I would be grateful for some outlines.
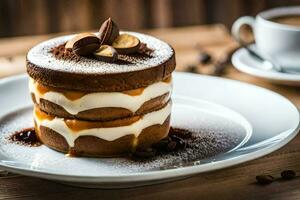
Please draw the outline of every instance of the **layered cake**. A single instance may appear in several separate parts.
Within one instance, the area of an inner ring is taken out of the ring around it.
[[[31,49],[27,55],[27,71],[30,77],[29,84],[30,91],[34,104],[34,109],[33,113],[35,125],[35,130],[40,141],[50,148],[66,153],[72,153],[79,156],[111,157],[131,153],[139,149],[145,149],[158,142],[167,136],[170,127],[172,80],[171,74],[175,68],[175,57],[174,50],[166,43],[149,35],[133,32],[120,32],[116,23],[109,19],[102,24],[98,33],[85,33],[58,37],[41,43]]]

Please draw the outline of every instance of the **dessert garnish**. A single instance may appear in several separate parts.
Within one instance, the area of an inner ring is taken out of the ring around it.
[[[150,56],[153,51],[153,49],[149,48],[146,43],[140,43],[139,50],[138,48],[138,53]]]
[[[60,59],[73,60],[77,62],[80,60],[80,56],[73,52],[72,49],[68,48],[69,49],[65,48],[65,44],[61,44],[61,45],[55,47],[51,49],[52,54],[57,58]]]
[[[100,46],[99,38],[94,34],[92,33],[82,33],[77,35],[66,43],[65,48],[67,49],[72,48],[75,53],[79,55],[84,56],[89,55],[96,51]]]
[[[174,152],[186,149],[188,140],[192,138],[192,134],[189,130],[185,129],[170,127],[169,133],[167,137],[161,140],[157,143],[152,145],[153,146],[145,149],[137,149],[131,157],[135,160],[145,159],[149,159],[154,157],[158,155]]]
[[[132,35],[128,34],[121,34],[115,39],[112,45],[116,50],[118,53],[123,54],[129,54],[136,53],[138,50],[140,46],[140,40],[136,37]]]
[[[16,142],[24,145],[33,146],[40,146],[41,144],[37,137],[35,133],[35,129],[33,127],[31,128],[27,128],[20,131],[15,132],[9,139],[14,142]]]
[[[114,41],[119,35],[119,29],[117,24],[110,18],[109,18],[105,21],[104,21],[99,30],[100,36],[99,35],[100,43],[103,44],[111,45]]]
[[[74,56],[68,56],[71,52],[79,56],[93,56],[97,59],[101,61],[108,62],[114,62],[118,60],[118,54],[122,55],[135,54],[135,53],[150,56],[153,50],[148,47],[146,43],[142,43],[138,38],[130,34],[126,33],[120,34],[118,25],[110,18],[109,18],[103,22],[99,30],[99,38],[96,34],[90,33],[81,33],[77,35],[70,40],[66,42],[63,49],[56,47],[51,50],[51,51],[57,58],[62,59],[69,59],[72,57],[74,61]],[[75,60],[77,61],[80,59],[76,58]]]
[[[115,62],[118,58],[118,54],[116,50],[112,47],[108,45],[101,45],[101,46],[95,53],[94,51],[94,56],[99,60],[107,62]]]

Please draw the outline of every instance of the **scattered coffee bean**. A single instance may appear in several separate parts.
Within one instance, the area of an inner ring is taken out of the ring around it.
[[[168,151],[174,151],[176,149],[177,145],[178,144],[174,141],[172,141],[168,143],[167,148]]]
[[[153,144],[151,148],[143,149],[137,149],[135,153],[132,154],[132,160],[141,160],[150,159],[154,157],[155,156],[160,156],[168,154],[175,154],[184,149],[189,148],[189,144],[190,140],[192,137],[192,132],[186,129],[170,127],[169,133],[167,137],[162,139],[158,143],[154,144]]]
[[[146,149],[140,149],[135,151],[133,155],[134,157],[139,158],[145,159],[154,157],[156,154],[156,150],[154,148],[150,148],[150,147]]]
[[[200,51],[198,58],[200,64],[205,64],[203,65],[210,63],[212,59],[210,54],[206,53],[208,52]]]
[[[292,170],[285,170],[281,172],[281,175],[282,179],[288,180],[292,179],[296,177],[296,172]]]
[[[272,183],[274,181],[274,177],[270,175],[260,175],[256,176],[257,183],[264,185]]]
[[[192,73],[198,73],[197,66],[195,65],[189,65],[188,67],[187,65],[186,71]]]
[[[137,53],[140,47],[141,42],[140,41],[138,38],[132,35],[128,34],[121,34],[116,38],[112,44],[112,48],[113,46],[119,54],[130,54]]]
[[[107,20],[103,22],[99,30],[100,36],[99,35],[100,40],[100,44],[102,45],[107,44],[107,45],[111,45],[114,41],[119,35],[119,28],[117,24],[110,18],[107,19]]]

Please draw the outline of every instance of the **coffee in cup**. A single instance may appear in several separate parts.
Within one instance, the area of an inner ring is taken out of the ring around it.
[[[235,21],[232,27],[232,33],[235,39],[243,45],[247,45],[240,35],[240,30],[243,25],[248,25],[252,28],[254,36],[255,41],[255,45],[257,49],[265,59],[272,58],[272,61],[276,61],[282,68],[285,68],[300,71],[300,5],[295,7],[286,7],[276,8],[259,13],[256,17],[245,16],[240,18]]]

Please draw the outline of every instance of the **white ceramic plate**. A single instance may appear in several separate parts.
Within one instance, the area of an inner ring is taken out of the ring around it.
[[[168,156],[146,164],[130,161],[124,158],[112,158],[108,159],[92,158],[73,158],[67,157],[44,146],[36,147],[28,147],[11,143],[7,139],[11,132],[32,125],[31,114],[31,102],[28,92],[26,75],[12,77],[0,80],[0,92],[1,96],[0,111],[0,167],[8,171],[62,182],[68,184],[84,187],[117,188],[130,187],[165,182],[190,176],[195,174],[224,168],[254,159],[275,151],[287,143],[299,132],[299,114],[297,108],[285,98],[275,93],[265,89],[236,81],[185,73],[174,73],[174,93],[172,97],[174,104],[172,115],[172,125],[187,128],[201,130],[203,135],[208,134],[214,138],[207,149],[217,150],[222,147],[227,151],[216,153],[211,157],[204,157],[190,161],[183,161],[181,157],[176,158]],[[199,149],[208,144],[201,141]]]
[[[289,85],[300,86],[300,73],[285,73],[279,72],[272,70],[267,70],[263,65],[263,63],[249,54],[246,49],[242,48],[240,48],[233,54],[232,59],[232,63],[236,69],[237,69],[243,72],[251,75],[257,77],[273,82],[280,84]],[[251,48],[256,48],[254,44]]]

